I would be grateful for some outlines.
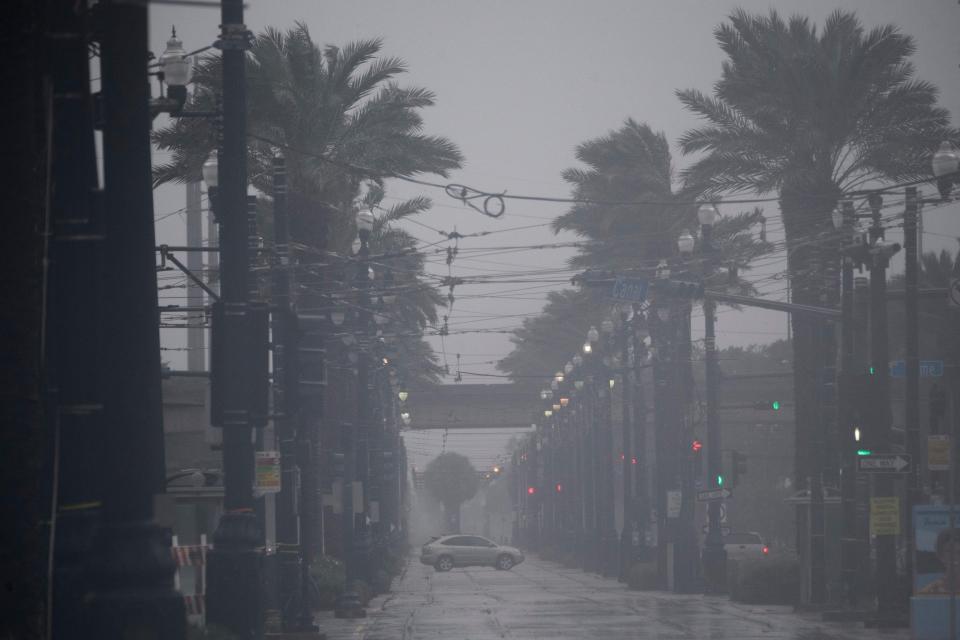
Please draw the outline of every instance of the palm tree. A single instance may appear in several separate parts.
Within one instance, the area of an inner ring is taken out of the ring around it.
[[[582,143],[577,147],[576,157],[586,168],[568,168],[562,175],[572,188],[572,197],[579,201],[553,223],[554,231],[569,230],[590,241],[569,261],[572,267],[644,276],[651,274],[659,261],[676,253],[677,238],[683,230],[696,226],[696,207],[686,193],[674,193],[672,161],[668,143],[663,133],[656,132],[647,124],[628,118],[620,128],[605,135]],[[528,320],[513,334],[514,351],[497,366],[518,379],[534,375],[547,375],[565,362],[568,352],[579,344],[591,324],[599,325],[609,304],[600,291],[551,293],[541,316]],[[720,249],[719,260],[735,273],[748,270],[751,260],[769,249],[769,244],[752,238],[748,229],[762,218],[762,210],[757,210],[724,218],[715,226],[714,239]],[[752,290],[748,283],[736,277],[713,282],[712,287],[725,286],[746,294]],[[694,260],[688,270],[699,271],[699,263]],[[650,204],[615,204],[645,202]]]
[[[684,106],[710,124],[684,133],[679,143],[684,153],[703,154],[683,174],[687,190],[707,197],[735,193],[777,193],[788,245],[787,261],[795,302],[836,307],[839,283],[834,266],[839,252],[839,239],[831,227],[830,214],[842,194],[876,181],[901,181],[928,178],[930,156],[942,139],[949,137],[947,112],[936,104],[937,88],[916,78],[909,59],[915,50],[914,41],[891,24],[866,31],[853,13],[837,11],[829,16],[820,32],[807,18],[796,16],[785,21],[773,10],[767,17],[736,10],[714,33],[726,59],[711,97],[693,89],[676,92]],[[812,470],[805,440],[817,419],[814,406],[816,369],[827,357],[813,348],[817,328],[815,320],[798,316],[793,322],[798,430],[797,476],[804,479]]]
[[[434,95],[426,89],[399,87],[394,79],[405,71],[405,64],[397,58],[379,56],[383,43],[377,39],[321,48],[312,40],[307,26],[301,23],[284,32],[270,27],[255,38],[247,61],[248,111],[248,171],[253,187],[269,194],[271,159],[281,151],[287,160],[291,241],[299,248],[299,263],[311,273],[301,279],[301,306],[321,307],[328,303],[326,293],[338,276],[310,266],[340,256],[334,267],[348,265],[357,209],[371,204],[363,191],[380,193],[376,203],[383,199],[383,178],[431,173],[443,176],[461,164],[462,157],[456,146],[445,138],[422,134],[421,110],[434,104]],[[401,333],[412,335],[437,318],[434,307],[443,301],[410,284],[423,274],[423,261],[413,250],[414,240],[389,223],[429,209],[430,201],[422,198],[392,206],[379,224],[370,249],[375,253],[401,253],[397,278],[418,295],[401,296],[400,315],[411,322]],[[201,164],[217,145],[217,129],[209,119],[184,118],[155,133],[157,147],[171,152],[171,161],[155,168],[154,184],[199,179]],[[221,81],[221,60],[210,56],[197,66],[189,109],[204,110],[215,108]],[[405,341],[407,351],[424,359],[413,366],[426,381],[437,375],[427,343],[413,345],[410,338]]]

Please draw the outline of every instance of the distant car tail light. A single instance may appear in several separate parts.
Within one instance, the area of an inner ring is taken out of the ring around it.
[[[768,555],[769,553],[769,547],[767,546],[763,546],[762,548],[762,552],[764,555]]]

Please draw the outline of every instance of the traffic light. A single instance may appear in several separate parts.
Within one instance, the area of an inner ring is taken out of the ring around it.
[[[382,463],[381,467],[383,479],[387,481],[392,481],[396,476],[396,464],[394,454],[392,451],[381,451]]]
[[[532,496],[536,494],[536,488],[533,486],[528,486],[527,489],[527,495]]]
[[[562,493],[563,489],[563,487],[562,483],[558,483],[555,485],[555,489],[557,493]]]
[[[781,401],[777,400],[772,400],[770,401],[758,401],[753,403],[753,408],[756,410],[767,410],[778,411],[781,409],[782,405]]]
[[[699,453],[703,447],[703,443],[698,439],[694,439],[691,443],[691,451],[695,454]]]
[[[239,310],[227,312],[224,303],[218,302],[212,305],[211,326],[211,380],[210,421],[213,426],[226,427],[243,424],[256,427],[265,426],[267,421],[269,392],[269,314],[267,305],[249,302]],[[226,386],[221,381],[236,377],[240,378],[237,384]],[[232,397],[228,397],[223,391],[230,393]]]
[[[940,424],[946,413],[946,408],[947,398],[945,389],[937,384],[933,384],[929,391],[929,409],[930,431],[935,434],[940,432]]]
[[[735,450],[729,451],[729,463],[728,470],[729,474],[730,486],[734,487],[738,486],[740,476],[747,474],[747,459],[746,455]]]
[[[297,319],[298,333],[297,338],[297,356],[299,376],[299,390],[302,397],[318,397],[322,395],[326,382],[325,357],[325,334],[327,330],[327,320],[325,316],[320,316],[300,314]]]
[[[868,250],[874,265],[884,267],[889,266],[889,261],[891,257],[901,250],[901,245],[898,243],[886,243],[881,238]]]

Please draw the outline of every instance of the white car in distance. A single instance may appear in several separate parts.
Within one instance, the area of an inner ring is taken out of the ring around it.
[[[758,533],[752,532],[731,532],[723,537],[724,547],[726,551],[728,560],[741,560],[760,559],[768,557],[769,553],[769,548]]]
[[[455,567],[480,566],[490,566],[500,570],[508,570],[524,561],[524,554],[514,547],[499,545],[488,539],[480,536],[456,534],[433,538],[422,547],[420,559],[421,563],[432,566],[439,572],[448,571]]]

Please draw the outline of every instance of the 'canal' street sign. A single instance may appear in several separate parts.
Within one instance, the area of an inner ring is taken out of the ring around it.
[[[717,489],[712,489],[700,491],[697,494],[697,500],[701,502],[706,502],[727,499],[732,497],[732,491],[727,488],[715,488]]]
[[[645,301],[648,287],[648,282],[642,279],[618,277],[614,281],[611,292],[611,296],[614,300],[628,302],[635,302],[639,303]]]
[[[910,471],[911,458],[908,454],[874,454],[867,456],[861,456],[857,458],[858,471],[870,473],[906,473]]]

